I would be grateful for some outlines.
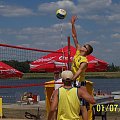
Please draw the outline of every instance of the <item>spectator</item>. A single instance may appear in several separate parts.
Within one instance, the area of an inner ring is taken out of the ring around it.
[[[27,104],[33,104],[34,100],[33,98],[33,94],[30,92],[25,92],[22,97],[21,100],[23,102]]]
[[[54,78],[56,85],[55,83],[55,90],[62,86],[64,84],[57,84],[58,83],[62,83],[62,79],[60,77],[60,72],[59,71],[55,71],[54,74]]]

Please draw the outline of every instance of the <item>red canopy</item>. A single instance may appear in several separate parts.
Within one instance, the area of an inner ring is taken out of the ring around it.
[[[0,78],[11,78],[16,77],[21,78],[23,75],[23,73],[17,70],[6,64],[2,62],[0,62]]]
[[[42,57],[37,60],[36,60],[31,63],[30,64],[30,70],[34,72],[52,72],[56,70],[63,71],[61,70],[67,69],[68,65],[68,46],[65,46],[65,47],[58,50],[56,51],[58,52],[62,52],[63,50],[64,54],[60,53],[51,53]],[[89,55],[88,57],[87,55],[88,61],[88,67],[87,71],[91,72],[100,71],[106,71],[108,64],[102,60],[98,59],[95,57],[91,55]],[[76,50],[73,46],[70,46],[70,53],[71,51],[70,56],[71,56],[70,58],[70,62],[72,62],[72,60],[75,54]]]

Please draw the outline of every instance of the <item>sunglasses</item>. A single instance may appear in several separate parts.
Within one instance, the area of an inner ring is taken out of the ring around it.
[[[87,49],[86,45],[82,46],[85,47],[88,52],[88,47]]]

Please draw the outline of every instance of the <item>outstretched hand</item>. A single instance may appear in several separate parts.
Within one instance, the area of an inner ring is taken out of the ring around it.
[[[71,24],[74,24],[77,19],[77,16],[72,16],[71,20]]]

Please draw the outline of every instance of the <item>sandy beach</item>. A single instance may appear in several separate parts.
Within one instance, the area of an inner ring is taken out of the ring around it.
[[[46,117],[47,113],[46,115],[45,101],[41,101],[37,104],[29,105],[24,105],[20,104],[22,105],[18,104],[3,104],[3,115],[6,117],[2,119],[7,120],[17,120],[15,119],[19,120],[23,120],[24,118],[24,120],[28,118],[25,117],[25,112],[28,112],[34,115],[37,115],[38,113],[38,109],[39,107],[39,112],[41,120],[46,120]]]
[[[28,105],[12,104],[3,104],[3,115],[6,117],[2,119],[7,120],[27,120],[27,118],[25,116],[25,112],[28,112],[32,114],[37,115],[38,113],[38,109],[39,107],[40,120],[47,120],[47,116],[46,118],[47,115],[46,110],[45,101],[40,101],[38,104]],[[120,113],[118,112],[108,112],[107,115],[107,120],[120,120]],[[95,120],[102,120],[102,119],[99,115],[99,117],[97,116],[96,115]]]

